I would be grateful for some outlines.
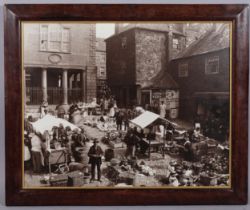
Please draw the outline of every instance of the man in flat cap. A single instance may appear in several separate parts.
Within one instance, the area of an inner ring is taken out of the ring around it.
[[[93,146],[91,146],[89,152],[88,151],[89,160],[89,164],[91,164],[91,182],[95,180],[95,169],[97,166],[98,180],[100,183],[101,181],[101,169],[100,169],[102,161],[101,160],[102,154],[103,156],[103,151],[101,147],[98,144],[99,141],[96,139],[94,139],[93,144]]]

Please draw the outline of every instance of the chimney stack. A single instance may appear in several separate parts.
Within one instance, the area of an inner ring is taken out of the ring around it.
[[[120,30],[119,30],[120,28],[120,24],[116,23],[115,26],[115,34],[119,34]]]

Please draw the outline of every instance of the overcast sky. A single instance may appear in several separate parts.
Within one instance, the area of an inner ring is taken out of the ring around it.
[[[101,38],[106,38],[114,34],[114,28],[115,24],[111,23],[99,23],[97,24],[96,25],[96,37]]]

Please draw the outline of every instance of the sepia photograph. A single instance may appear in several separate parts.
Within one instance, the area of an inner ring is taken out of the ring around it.
[[[22,161],[23,165],[23,188],[70,188],[93,189],[138,188],[193,188],[231,188],[231,139],[232,103],[231,99],[232,55],[232,23],[228,21],[191,22],[187,21],[178,22],[116,22],[44,21],[40,22],[30,21],[22,21],[22,77],[23,137],[19,144],[23,149]]]

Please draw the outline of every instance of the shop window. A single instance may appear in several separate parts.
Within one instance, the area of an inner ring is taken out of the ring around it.
[[[181,63],[183,64],[179,64],[178,69],[178,73],[179,77],[188,77],[188,64],[186,63]]]
[[[208,74],[215,74],[219,73],[219,56],[212,56],[214,57],[210,57],[206,59],[205,66],[205,73]]]
[[[58,24],[50,24],[46,25],[42,24],[44,25],[40,25],[40,50],[43,51],[58,52],[62,52],[69,53],[70,51],[70,28],[64,27]]]

